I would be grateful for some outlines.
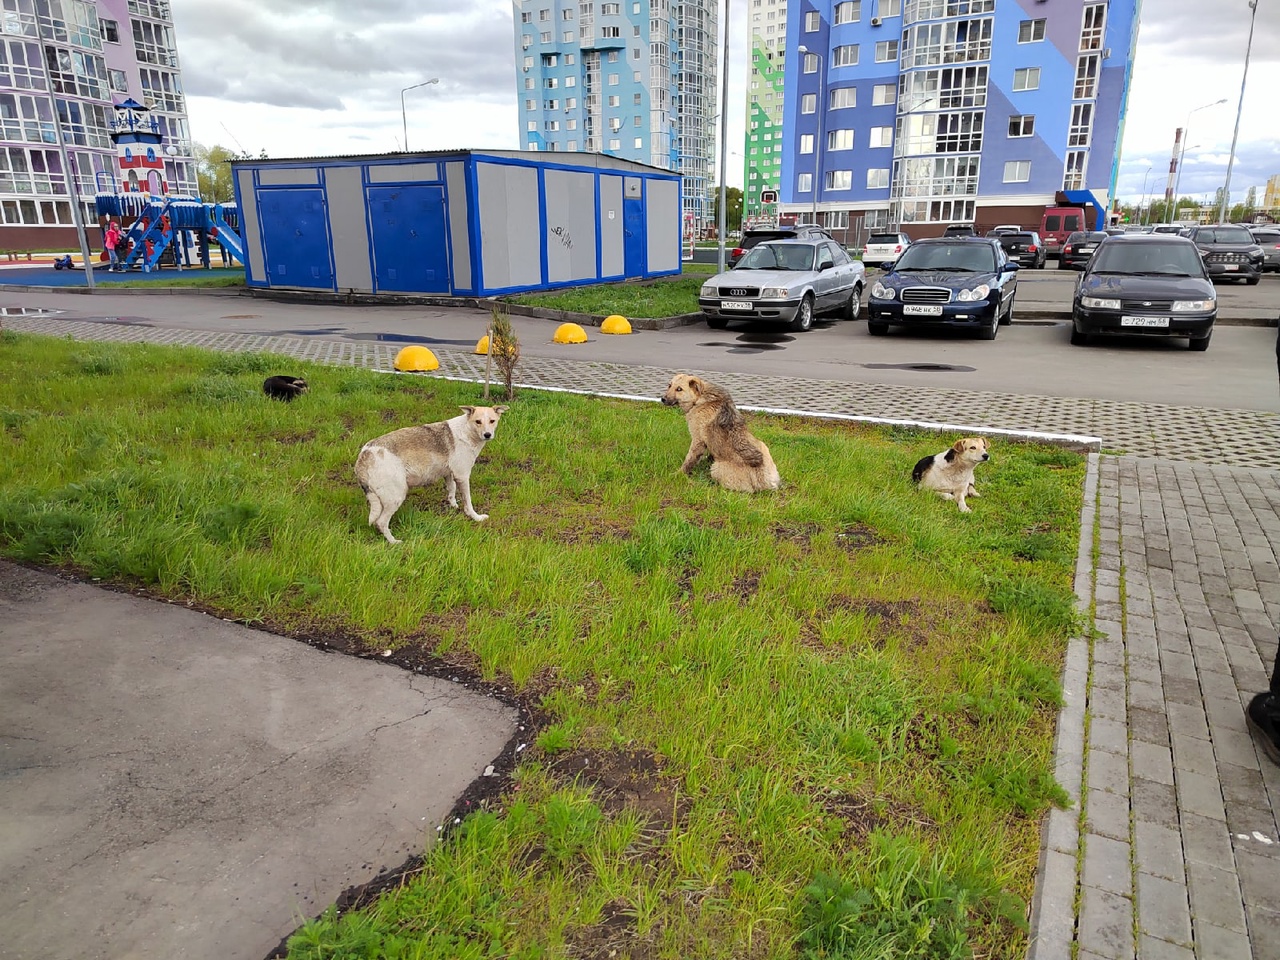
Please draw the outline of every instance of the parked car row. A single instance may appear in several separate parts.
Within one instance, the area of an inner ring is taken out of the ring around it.
[[[1132,335],[1186,338],[1192,351],[1207,350],[1218,311],[1213,278],[1245,279],[1254,284],[1264,261],[1260,245],[1238,243],[1243,227],[1200,227],[1193,237],[1154,233],[1074,232],[1063,245],[1063,259],[1081,270],[1073,295],[1071,344],[1085,345],[1095,336]],[[1017,230],[986,237],[942,237],[911,242],[898,234],[884,234],[874,247],[887,258],[878,264],[884,272],[870,287],[867,302],[867,332],[874,337],[887,334],[892,327],[965,328],[983,339],[995,339],[999,327],[1012,322],[1020,268],[1043,266],[1043,245],[1013,238],[1038,237],[1034,232]],[[698,303],[710,327],[723,328],[732,320],[772,320],[787,323],[793,331],[808,331],[818,313],[835,313],[847,320],[858,319],[866,280],[866,265],[851,258],[835,239],[816,237],[805,239],[775,239],[758,243],[731,269],[702,284]],[[1274,247],[1280,252],[1279,230]]]

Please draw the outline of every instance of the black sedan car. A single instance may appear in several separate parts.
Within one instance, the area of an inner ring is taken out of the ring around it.
[[[1007,256],[998,239],[976,238],[935,238],[915,242],[893,263],[884,263],[885,274],[873,285],[868,304],[868,333],[882,336],[893,325],[964,328],[975,331],[985,339],[995,339],[999,324],[1010,324],[1016,289],[1018,264]]]
[[[1101,242],[1107,238],[1108,234],[1102,231],[1078,231],[1072,233],[1066,238],[1060,256],[1059,268],[1081,269],[1086,265]]]
[[[1085,345],[1092,335],[1128,335],[1188,338],[1190,350],[1203,351],[1208,347],[1217,310],[1216,294],[1199,250],[1190,240],[1166,234],[1111,236],[1101,243],[1079,278],[1073,300],[1072,344]]]
[[[1046,266],[1047,250],[1036,231],[1018,231],[1003,234],[998,238],[1010,259],[1017,261],[1022,268],[1042,269]]]

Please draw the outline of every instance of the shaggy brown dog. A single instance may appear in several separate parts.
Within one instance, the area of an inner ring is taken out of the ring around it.
[[[692,442],[680,470],[687,474],[705,453],[713,459],[710,472],[713,479],[726,489],[745,492],[755,492],[779,488],[781,484],[779,473],[766,445],[751,434],[727,390],[696,376],[676,374],[660,400],[666,405],[679,407],[685,415]]]
[[[965,502],[967,497],[980,497],[973,482],[975,466],[989,459],[988,442],[984,437],[960,439],[951,447],[941,453],[923,458],[913,468],[912,479],[921,488],[935,491],[943,498],[956,501],[960,512],[972,512]]]

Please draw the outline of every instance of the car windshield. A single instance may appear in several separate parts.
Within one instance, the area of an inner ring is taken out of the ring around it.
[[[1007,235],[1007,236],[1018,242],[1031,243],[1035,241],[1035,236],[1031,233],[1015,233]]]
[[[959,272],[993,272],[995,268],[995,255],[991,247],[980,241],[953,243],[917,243],[908,248],[898,260],[897,271],[941,270]]]
[[[1201,276],[1203,271],[1199,251],[1185,242],[1145,242],[1127,243],[1111,241],[1102,245],[1091,261],[1091,272],[1115,274],[1145,274],[1187,276]]]
[[[1217,228],[1203,228],[1197,231],[1195,239],[1200,243],[1237,244],[1251,245],[1254,241],[1247,230],[1242,227],[1221,227]]]
[[[755,247],[738,262],[737,269],[765,269],[799,271],[808,271],[812,270],[815,247],[807,244],[799,244],[765,243]]]

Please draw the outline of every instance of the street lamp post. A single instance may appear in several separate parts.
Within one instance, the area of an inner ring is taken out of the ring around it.
[[[1140,225],[1145,225],[1147,212],[1147,202],[1146,204],[1148,178],[1153,166],[1149,165],[1144,176],[1144,184],[1142,189],[1142,193],[1140,217]]]
[[[1176,211],[1179,205],[1178,200],[1178,193],[1183,165],[1189,139],[1189,123],[1192,115],[1201,110],[1226,103],[1228,98],[1221,99],[1201,106],[1189,111],[1183,130],[1182,146],[1179,153],[1174,183],[1173,198],[1174,210]],[[1170,219],[1175,220],[1176,216]]]
[[[798,51],[805,55],[813,54],[819,61],[819,87],[815,105],[817,114],[818,126],[818,131],[814,146],[814,181],[812,185],[812,215],[811,222],[816,225],[818,221],[817,214],[818,194],[821,171],[821,151],[824,147],[822,142],[824,134],[825,104],[825,59],[821,54],[810,50],[804,45],[800,45]]]
[[[405,93],[411,90],[421,87],[434,84],[438,84],[440,78],[430,78],[432,79],[401,89],[402,115],[403,139],[403,148],[404,152],[408,152],[407,139],[407,117],[405,107]]]
[[[1251,17],[1241,88],[1233,137],[1227,168],[1222,199],[1219,213],[1218,222],[1223,223],[1227,222],[1227,212],[1229,204],[1230,188],[1235,152],[1237,144],[1242,112],[1244,95],[1247,78],[1258,0],[1250,0]]]

